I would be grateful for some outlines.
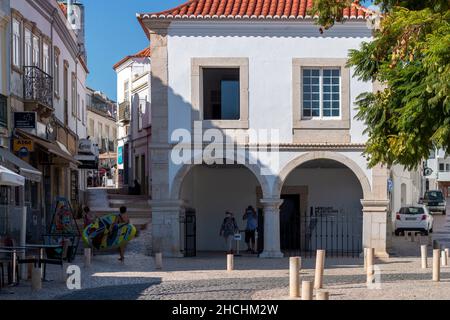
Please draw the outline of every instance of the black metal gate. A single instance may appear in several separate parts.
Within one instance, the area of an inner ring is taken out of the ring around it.
[[[185,212],[185,241],[184,256],[187,257],[195,257],[196,255],[196,213],[194,209],[187,209]]]
[[[317,250],[321,249],[326,250],[326,255],[333,257],[358,257],[362,251],[362,212],[352,212],[340,211],[328,214],[313,214],[300,217],[300,237],[291,238],[292,243],[291,248],[298,247],[299,249],[282,250],[286,256],[299,256],[310,257],[314,256]],[[292,225],[285,225],[281,232],[291,232]]]
[[[286,257],[293,256],[313,257],[319,249],[326,250],[327,257],[358,257],[363,250],[362,245],[362,212],[357,210],[343,210],[327,212],[320,212],[311,208],[310,214],[306,215],[294,214],[290,214],[291,220],[286,220],[280,221],[280,244],[281,250]],[[263,252],[264,238],[264,215],[259,211],[258,232],[258,253]]]

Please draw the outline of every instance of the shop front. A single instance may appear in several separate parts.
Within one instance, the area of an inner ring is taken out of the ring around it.
[[[14,239],[17,243],[22,242],[34,242],[39,240],[45,228],[45,218],[39,205],[39,186],[42,181],[42,173],[38,170],[9,151],[8,149],[0,148],[0,161],[2,170],[0,174],[0,236],[3,238],[8,237]]]
[[[15,139],[25,139],[33,142],[34,148],[26,160],[37,168],[42,172],[42,183],[37,186],[37,197],[38,207],[42,209],[43,214],[44,228],[46,228],[50,222],[52,217],[56,198],[65,198],[70,200],[72,206],[76,211],[79,206],[78,166],[82,164],[75,159],[67,148],[59,141],[50,141],[24,131],[19,129],[15,130],[16,135]]]

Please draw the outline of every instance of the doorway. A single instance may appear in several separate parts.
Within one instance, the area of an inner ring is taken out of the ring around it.
[[[283,202],[280,208],[280,243],[281,251],[286,254],[289,254],[290,251],[300,251],[300,195],[298,194],[280,195]]]

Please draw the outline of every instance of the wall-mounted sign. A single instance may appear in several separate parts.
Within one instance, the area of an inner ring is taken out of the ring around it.
[[[429,176],[433,174],[433,170],[432,169],[427,167],[428,168],[424,168],[423,175],[425,176]]]
[[[27,152],[33,152],[34,150],[34,143],[32,140],[26,139],[14,139],[13,148],[14,152],[20,152],[20,153],[24,152],[24,148],[25,150],[26,148]]]
[[[118,149],[118,160],[117,160],[119,165],[123,165],[123,146],[119,146]]]
[[[14,126],[15,128],[26,129],[36,129],[36,125],[37,119],[36,112],[14,112]]]

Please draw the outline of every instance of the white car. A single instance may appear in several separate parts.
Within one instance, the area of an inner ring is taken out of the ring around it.
[[[428,235],[428,234],[433,232],[433,217],[430,213],[426,206],[422,205],[403,206],[396,215],[395,226],[395,234],[397,236],[406,231],[415,231],[420,232],[424,235]]]

